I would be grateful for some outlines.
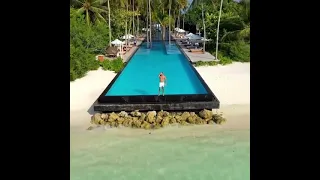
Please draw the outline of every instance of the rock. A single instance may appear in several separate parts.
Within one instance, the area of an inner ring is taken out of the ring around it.
[[[87,129],[87,130],[91,130],[95,128],[93,126],[89,126]]]
[[[116,120],[120,117],[115,113],[113,112],[109,114],[108,121],[111,122],[117,121]]]
[[[122,111],[117,115],[120,117],[127,117],[128,115],[128,113],[124,111]]]
[[[101,114],[99,113],[95,113],[91,118],[91,124],[98,124],[96,125],[102,124],[100,123],[104,120],[101,118]]]
[[[164,111],[162,110],[158,112],[157,115],[157,116],[162,117],[164,116]]]
[[[188,112],[184,112],[181,116],[181,121],[186,121],[187,119],[190,115],[190,113]]]
[[[161,123],[163,119],[163,117],[161,116],[157,116],[155,122],[159,124],[161,124]]]
[[[107,121],[108,117],[108,115],[104,113],[102,114],[101,115],[101,119],[104,119],[102,120]]]
[[[195,124],[201,124],[202,118],[198,117],[197,117],[195,121]]]
[[[170,113],[166,111],[163,112],[163,117],[171,116],[170,115]]]
[[[145,113],[141,113],[141,116],[139,118],[140,121],[144,121],[146,117],[146,114]]]
[[[175,117],[171,117],[169,123],[172,124],[176,123],[176,121]]]
[[[189,125],[189,123],[185,121],[181,121],[181,123],[180,124],[185,126],[188,125]]]
[[[117,120],[118,124],[123,124],[123,123],[125,119],[124,117],[119,117]]]
[[[161,125],[160,124],[156,124],[154,127],[154,129],[160,129],[161,127]]]
[[[208,119],[212,118],[213,114],[213,112],[209,110],[205,109],[199,112],[199,116],[203,118],[204,119]]]
[[[136,111],[132,111],[130,114],[131,116],[136,117],[140,117],[141,116],[141,112],[140,114],[139,110],[134,110]]]
[[[221,115],[223,114],[214,114],[213,117],[213,121],[217,124],[222,124],[226,122],[226,119]]]
[[[146,121],[143,121],[141,125],[141,128],[148,129],[152,128],[151,127],[151,124]]]
[[[208,122],[207,120],[207,124],[214,124],[214,121],[213,120],[209,120]]]
[[[179,115],[177,115],[175,116],[176,122],[180,123],[182,121],[182,117]]]
[[[190,116],[195,116],[197,114],[194,112],[190,112]]]
[[[142,120],[141,122],[138,118],[137,118],[138,119],[134,119],[133,122],[133,126],[139,128],[141,127]]]
[[[194,113],[191,112],[189,117],[187,118],[187,122],[191,124],[195,124],[195,122],[198,116],[193,112]]]
[[[110,127],[116,127],[116,122],[114,121],[112,122],[110,122]]]
[[[168,126],[170,121],[169,117],[167,116],[168,117],[164,117],[161,123],[162,127]]]
[[[182,114],[182,112],[178,112],[175,114],[181,116]]]
[[[147,114],[146,121],[150,123],[153,123],[155,121],[156,111],[149,111]]]

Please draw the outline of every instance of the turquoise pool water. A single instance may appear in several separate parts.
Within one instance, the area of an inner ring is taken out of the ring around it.
[[[129,62],[105,96],[119,96],[124,95],[128,96],[141,95],[158,95],[159,81],[158,74],[163,71],[167,79],[167,85],[165,88],[165,95],[190,94],[207,94],[206,90],[192,69],[191,65],[185,57],[173,43],[170,47],[167,43],[168,54],[166,53],[166,49],[162,42],[153,42],[151,50],[147,48],[147,43],[143,43]]]

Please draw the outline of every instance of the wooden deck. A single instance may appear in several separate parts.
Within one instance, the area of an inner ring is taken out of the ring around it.
[[[195,63],[199,61],[205,61],[203,62],[214,61],[218,61],[216,60],[215,60],[215,56],[214,56],[208,52],[202,53],[204,54],[200,53],[196,53],[188,52],[188,49],[185,48],[180,45],[182,43],[178,42],[181,40],[179,39],[175,39],[176,41],[177,46],[179,46],[182,50],[185,56],[187,56],[192,63]]]

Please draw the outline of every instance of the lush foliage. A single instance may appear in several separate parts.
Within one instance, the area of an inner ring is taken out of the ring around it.
[[[234,61],[249,62],[250,60],[250,1],[246,0],[242,0],[240,3],[232,0],[224,0],[220,21],[219,36],[219,50],[224,56],[220,58],[218,55],[218,59],[226,57],[230,58]],[[189,24],[193,24],[197,26],[199,30],[203,30],[203,26],[201,23],[202,18],[201,15],[201,5],[202,1],[205,5],[204,8],[205,14],[206,36],[208,39],[212,39],[213,41],[206,43],[206,50],[214,54],[216,49],[216,40],[218,20],[219,16],[220,4],[221,0],[194,0],[191,7],[187,13],[187,21]]]
[[[223,65],[227,65],[232,63],[233,62],[232,59],[231,59],[228,57],[222,55],[224,54],[220,53],[219,54],[219,60],[221,61],[199,61],[195,63],[196,68],[197,67],[202,66],[208,66]]]
[[[104,70],[108,70],[113,71],[117,73],[121,71],[123,69],[124,65],[124,64],[121,58],[116,58],[118,59],[110,60],[105,60],[102,62],[100,64]]]
[[[95,58],[96,54],[104,53],[106,46],[106,42],[108,42],[108,26],[104,23],[98,23],[88,26],[84,17],[84,15],[77,14],[75,9],[70,8],[70,80],[72,81],[85,75],[87,71],[97,69],[99,66],[99,62]]]

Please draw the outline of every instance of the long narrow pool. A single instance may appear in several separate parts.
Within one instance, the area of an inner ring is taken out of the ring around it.
[[[165,95],[173,95],[182,94],[186,95],[193,94],[206,94],[208,93],[195,73],[192,68],[191,65],[183,54],[177,53],[167,54],[165,46],[162,42],[153,42],[151,50],[147,48],[147,43],[143,43],[137,51],[119,76],[105,95],[106,96],[117,96],[124,95],[128,96],[141,95],[157,95],[159,86],[159,77],[160,72],[163,72],[167,78],[167,84],[165,88]],[[171,49],[180,51],[175,47],[168,47]],[[175,44],[171,44],[171,46],[176,46]]]
[[[170,46],[167,42],[159,41],[154,41],[152,44],[152,48],[147,48],[147,43],[143,43],[130,59],[124,68],[112,81],[101,94],[95,103],[94,108],[95,111],[132,111],[137,109],[141,111],[156,110],[190,110],[211,109],[215,109],[219,108],[220,104],[219,100],[218,100],[199,74],[191,64],[178,46],[173,42]],[[158,96],[159,84],[159,75],[162,71],[167,78],[167,83],[165,87],[165,91],[164,96]]]

